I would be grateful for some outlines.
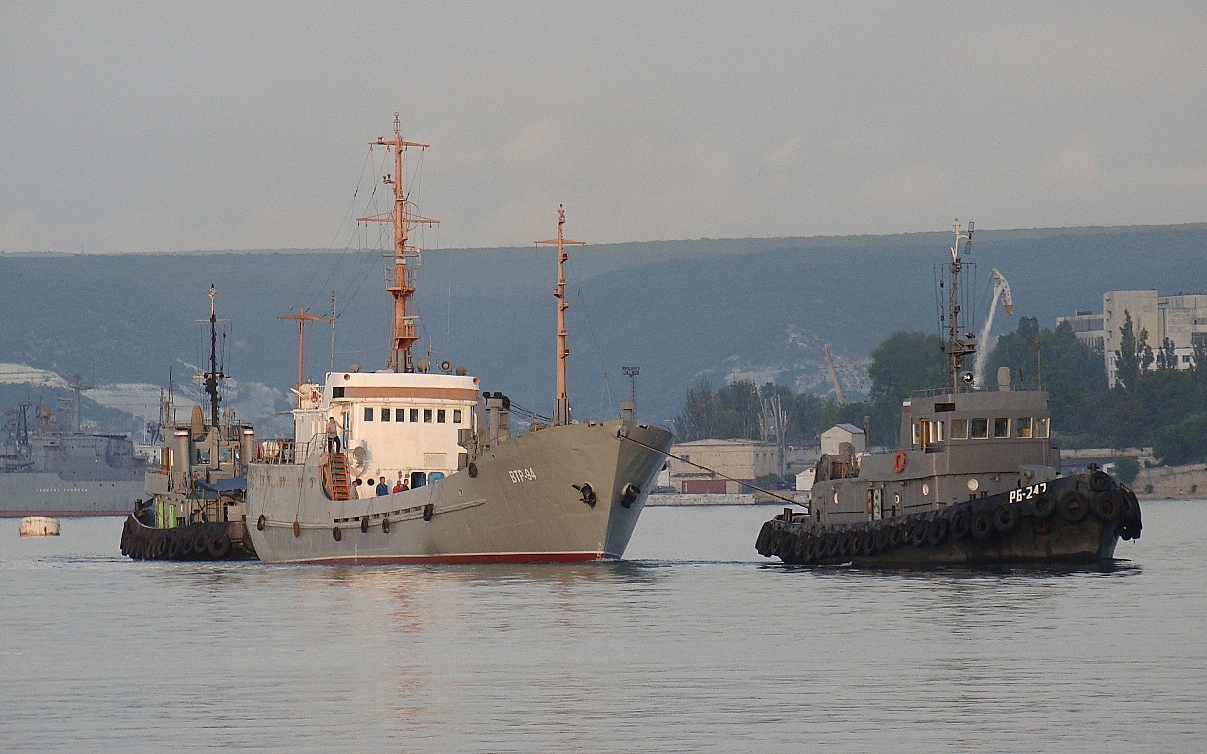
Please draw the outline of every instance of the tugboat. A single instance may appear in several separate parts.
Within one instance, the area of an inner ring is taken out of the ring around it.
[[[209,371],[200,375],[209,401],[209,423],[205,421],[201,407],[193,405],[188,423],[173,422],[170,396],[161,408],[164,440],[159,449],[159,465],[145,473],[145,498],[135,501],[135,509],[127,516],[121,537],[121,553],[134,559],[173,560],[231,560],[255,558],[255,552],[246,534],[244,497],[246,489],[245,467],[256,448],[253,427],[235,422],[231,410],[220,416],[219,382],[227,377],[217,363],[217,320],[215,306],[215,289],[211,286],[208,293],[211,306]]]
[[[564,238],[565,211],[559,209],[557,238],[535,243],[556,246],[558,262],[557,301],[557,390],[550,422],[532,421],[527,433],[511,435],[511,400],[500,392],[482,391],[479,380],[446,360],[434,365],[428,357],[413,358],[417,327],[410,300],[415,290],[414,266],[419,250],[408,242],[410,229],[438,222],[420,215],[403,188],[403,152],[428,146],[403,140],[396,115],[393,138],[370,142],[394,152],[394,173],[383,178],[393,189],[393,211],[358,221],[392,223],[395,238],[386,288],[393,300],[392,345],[384,371],[361,372],[354,368],[327,373],[323,382],[298,386],[293,437],[260,443],[260,460],[249,465],[246,501],[251,541],[261,561],[276,563],[426,563],[582,561],[622,557],[672,437],[666,430],[634,423],[632,402],[622,403],[620,420],[575,423],[566,387],[565,263],[568,246],[582,243]],[[353,478],[369,478],[366,485],[356,486]]]
[[[957,220],[948,273],[948,386],[903,401],[898,451],[890,453],[858,454],[847,444],[837,455],[823,455],[817,463],[809,511],[801,514],[790,508],[764,524],[755,542],[758,553],[791,564],[841,564],[884,566],[972,565],[985,566],[1025,563],[1089,564],[1112,561],[1118,539],[1138,539],[1142,529],[1141,510],[1134,491],[1097,467],[1073,476],[1061,476],[1059,451],[1050,441],[1050,415],[1044,390],[1012,390],[1009,367],[999,369],[997,392],[972,390],[973,374],[964,370],[964,359],[976,352],[976,338],[962,329],[958,290],[964,255],[970,254],[973,224],[963,233]]]

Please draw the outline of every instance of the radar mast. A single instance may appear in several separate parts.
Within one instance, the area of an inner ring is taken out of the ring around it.
[[[386,289],[393,298],[392,344],[386,367],[395,372],[414,372],[411,348],[418,339],[416,326],[417,316],[413,314],[410,300],[415,291],[415,270],[407,264],[408,258],[417,260],[419,249],[408,244],[409,230],[420,225],[435,225],[440,221],[418,215],[418,209],[405,193],[402,154],[409,148],[425,149],[430,145],[406,141],[401,138],[399,115],[396,111],[394,123],[394,139],[380,138],[370,143],[370,150],[374,146],[384,146],[394,154],[394,174],[383,176],[382,182],[393,187],[394,204],[391,211],[384,214],[357,218],[357,222],[388,222],[394,226],[393,270],[392,275],[387,275]]]

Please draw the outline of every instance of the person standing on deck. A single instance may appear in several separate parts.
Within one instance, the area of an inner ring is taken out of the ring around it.
[[[326,427],[327,441],[327,450],[329,453],[333,452],[337,454],[341,452],[341,442],[339,434],[340,428],[334,416],[330,417]]]
[[[388,495],[390,491],[389,487],[384,476],[381,476],[378,484],[376,487],[376,495],[381,496]]]

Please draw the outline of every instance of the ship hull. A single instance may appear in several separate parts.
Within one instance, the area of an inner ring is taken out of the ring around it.
[[[324,493],[318,457],[305,464],[252,464],[248,470],[247,517],[250,538],[260,560],[272,563],[357,563],[569,562],[621,558],[672,439],[665,430],[616,421],[554,427],[514,437],[479,455],[471,466],[431,484],[403,492],[357,500],[332,500]]]
[[[1118,540],[1138,538],[1142,528],[1140,508],[1133,492],[1099,471],[1055,480],[1038,485],[950,506],[944,510],[883,519],[860,524],[825,525],[810,523],[805,517],[787,513],[765,523],[755,544],[761,555],[778,557],[787,564],[842,564],[882,567],[985,566],[1024,564],[1092,564],[1112,561]]]
[[[121,481],[67,481],[55,473],[38,472],[0,473],[0,517],[23,517],[33,515],[62,517],[99,516],[119,516],[128,513],[135,499],[143,497],[143,478]]]

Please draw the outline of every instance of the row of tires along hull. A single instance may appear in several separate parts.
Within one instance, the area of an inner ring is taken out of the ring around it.
[[[241,540],[232,540],[226,523],[196,523],[170,528],[154,528],[145,526],[131,515],[126,519],[121,539],[121,554],[137,560],[220,560],[243,559],[251,557]]]
[[[1011,502],[1006,494],[967,503],[956,504],[942,510],[851,525],[823,525],[801,520],[786,521],[782,515],[764,524],[756,541],[756,550],[765,557],[775,556],[790,564],[885,563],[960,563],[1042,559],[1090,559],[1111,557],[1115,538],[1138,539],[1142,528],[1140,508],[1134,493],[1122,485],[1103,485],[1100,479],[1093,479],[1102,490],[1073,488],[1059,495],[1047,493],[1025,502]]]

